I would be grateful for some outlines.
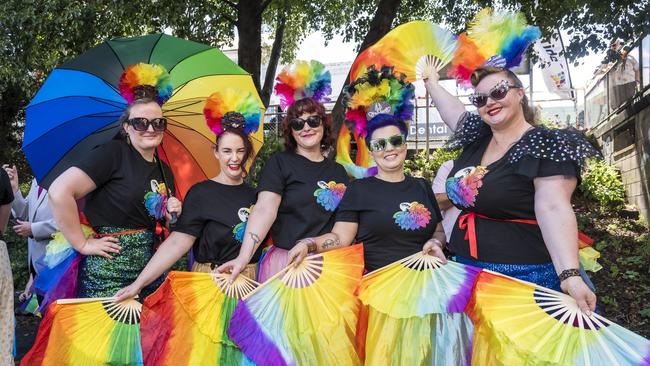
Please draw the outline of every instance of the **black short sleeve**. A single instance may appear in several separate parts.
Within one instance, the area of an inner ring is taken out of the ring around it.
[[[339,205],[336,215],[336,222],[350,222],[359,223],[359,212],[361,208],[357,202],[358,198],[357,188],[355,189],[356,184],[352,183],[346,191]]]
[[[11,183],[9,177],[4,169],[0,169],[0,205],[4,205],[9,204],[13,201],[14,197],[11,187]]]
[[[568,177],[574,177],[580,179],[580,168],[572,161],[557,162],[546,159],[539,159],[532,157],[525,157],[515,164],[515,173],[519,174],[531,179],[539,177],[561,176]]]
[[[108,182],[115,174],[118,169],[118,165],[123,159],[122,152],[123,150],[118,143],[111,142],[97,147],[91,151],[88,157],[81,162],[77,163],[76,166],[87,174],[93,181],[98,188]]]
[[[190,189],[185,197],[182,208],[182,214],[179,218],[178,221],[173,230],[177,231],[197,237],[200,236],[206,220],[204,215],[202,202],[205,198],[194,189]]]
[[[281,162],[280,153],[273,154],[266,163],[261,174],[257,189],[257,192],[268,191],[283,195],[286,184],[286,177],[284,174]]]

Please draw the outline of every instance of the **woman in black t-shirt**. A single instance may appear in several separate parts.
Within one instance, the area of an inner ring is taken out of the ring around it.
[[[84,161],[68,169],[53,182],[48,193],[53,214],[64,236],[76,251],[85,256],[79,265],[76,297],[108,297],[135,279],[152,255],[156,228],[162,222],[169,222],[172,211],[180,215],[181,209],[180,201],[172,197],[174,190],[171,170],[156,157],[155,151],[162,141],[167,122],[163,115],[161,105],[166,99],[160,86],[122,84],[127,73],[138,74],[148,71],[162,77],[169,77],[162,67],[157,65],[138,64],[128,67],[121,81],[121,89],[129,104],[118,121],[127,139],[116,139],[94,149]],[[83,212],[96,234],[86,239],[81,227],[76,200],[86,196]],[[171,186],[165,187],[164,180]]]
[[[258,281],[262,282],[286,266],[287,253],[301,237],[321,235],[330,231],[334,223],[334,214],[349,181],[347,174],[341,165],[325,157],[333,143],[330,121],[322,104],[308,96],[295,102],[287,109],[287,115],[282,123],[285,145],[285,151],[273,155],[266,163],[261,175],[257,190],[258,194],[256,206],[250,216],[241,250],[237,258],[219,267],[219,272],[231,272],[234,279],[250,260],[269,230],[274,244],[260,262]]]
[[[579,275],[577,224],[570,200],[578,181],[580,170],[585,159],[599,154],[576,130],[554,130],[533,126],[534,114],[528,103],[522,84],[515,74],[505,68],[483,67],[472,73],[472,83],[476,92],[469,98],[478,109],[478,115],[467,113],[459,100],[447,92],[437,83],[438,75],[433,75],[425,84],[443,119],[455,133],[450,142],[451,148],[464,148],[446,182],[447,194],[454,205],[463,210],[452,232],[449,247],[459,262],[486,268],[557,290],[563,290],[574,298],[582,310],[588,313],[595,308],[596,297]]]
[[[243,181],[247,162],[253,157],[253,146],[248,134],[258,129],[261,110],[258,105],[256,113],[244,115],[237,112],[230,112],[219,116],[218,128],[211,124],[208,116],[208,123],[217,136],[214,151],[220,170],[219,174],[211,179],[193,185],[185,197],[183,204],[183,213],[170,236],[165,240],[139,276],[133,283],[116,294],[118,300],[133,297],[167,270],[191,248],[194,254],[195,262],[192,267],[193,272],[211,272],[218,266],[238,256],[249,214],[256,200],[255,190]],[[256,278],[256,263],[259,258],[259,249],[241,273],[252,279]],[[205,112],[206,116],[212,115],[212,111],[209,107],[213,101],[220,102],[222,98],[220,93],[216,93],[207,100]],[[244,119],[256,120],[255,127],[244,127]],[[257,101],[252,98],[253,105],[257,105]]]

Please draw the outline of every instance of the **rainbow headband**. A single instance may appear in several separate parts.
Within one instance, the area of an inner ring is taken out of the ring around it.
[[[250,92],[234,89],[225,89],[214,93],[207,99],[203,110],[207,125],[217,136],[229,129],[242,129],[245,134],[253,133],[258,130],[261,117],[261,102]]]
[[[285,110],[296,101],[305,98],[310,98],[320,103],[330,102],[329,94],[332,92],[331,83],[331,77],[330,72],[325,70],[325,66],[317,61],[313,60],[309,62],[305,61],[297,61],[293,64],[285,67],[276,78],[275,92],[280,99],[281,110]]]
[[[173,88],[170,76],[162,65],[154,64],[138,63],[127,67],[122,74],[119,83],[119,89],[120,93],[126,100],[128,104],[132,104],[136,100],[146,98],[150,98],[156,100],[158,104],[162,106],[172,96]]]
[[[528,25],[523,14],[519,12],[495,12],[490,7],[480,11],[470,23],[467,31],[459,35],[457,48],[451,63],[451,67],[448,73],[450,77],[456,78],[459,85],[466,87],[471,87],[470,79],[471,75],[477,68],[485,66],[499,67],[508,69],[519,66],[526,51],[530,44],[540,38],[541,33],[538,27]]]
[[[368,121],[378,114],[390,114],[403,121],[410,121],[414,112],[413,100],[414,96],[414,86],[405,80],[404,74],[398,77],[394,74],[392,67],[383,67],[378,71],[374,65],[369,67],[364,75],[351,83],[347,88],[344,97],[344,102],[347,106],[346,119],[354,124],[354,132],[362,136],[366,136]]]

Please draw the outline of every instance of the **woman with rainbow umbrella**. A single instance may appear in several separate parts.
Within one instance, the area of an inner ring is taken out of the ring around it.
[[[155,152],[163,137],[167,124],[161,106],[171,95],[172,87],[166,70],[161,65],[135,64],[126,69],[121,78],[120,91],[129,104],[122,114],[119,121],[123,129],[119,137],[93,150],[85,160],[68,169],[55,179],[50,188],[49,194],[52,211],[65,239],[83,258],[78,261],[78,274],[76,279],[73,264],[63,276],[68,276],[64,282],[77,282],[76,297],[109,297],[134,279],[152,256],[156,227],[160,222],[167,223],[172,219],[171,212],[181,214],[181,202],[172,196],[174,192],[173,184],[167,187],[165,181],[173,176],[168,166],[159,160]],[[82,229],[75,200],[86,197],[83,213],[92,229],[88,232]]]

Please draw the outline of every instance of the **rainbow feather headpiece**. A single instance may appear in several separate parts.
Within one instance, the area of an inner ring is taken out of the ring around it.
[[[208,127],[218,136],[225,130],[241,128],[246,135],[253,133],[258,130],[261,117],[261,110],[262,106],[259,100],[250,92],[228,88],[214,93],[207,99],[203,110]]]
[[[329,95],[332,91],[331,86],[331,77],[330,72],[325,70],[325,66],[316,60],[306,61],[299,60],[295,63],[284,68],[276,78],[277,82],[274,89],[280,100],[281,110],[285,110],[296,101],[305,98],[310,98],[320,103],[322,103],[330,101]]]
[[[386,112],[404,121],[408,121],[412,118],[414,111],[413,101],[414,95],[414,86],[406,80],[404,75],[396,76],[393,71],[392,67],[383,67],[379,70],[372,64],[363,76],[354,81],[347,87],[344,101],[348,109],[346,113],[346,119],[354,124],[354,132],[362,136],[366,136],[367,132],[367,126],[369,119],[367,115],[371,106],[379,103],[390,105],[390,110]]]
[[[498,12],[490,8],[485,8],[478,13],[469,25],[467,31],[458,37],[458,46],[451,62],[452,66],[448,75],[457,79],[459,86],[470,87],[470,78],[473,71],[482,66],[502,67],[509,69],[517,66],[521,63],[524,53],[530,44],[540,38],[541,33],[538,27],[528,25],[523,14],[519,12],[515,13],[506,11]]]
[[[162,65],[154,64],[139,63],[128,66],[122,74],[119,83],[119,89],[120,93],[130,105],[133,101],[144,98],[148,98],[155,99],[161,107],[172,95],[173,91],[173,86],[171,82],[171,78],[167,71]]]

